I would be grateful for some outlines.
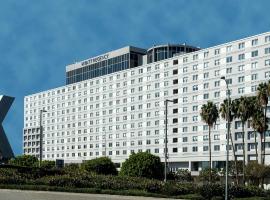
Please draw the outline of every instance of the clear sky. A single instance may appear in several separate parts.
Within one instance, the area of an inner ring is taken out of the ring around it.
[[[74,62],[94,56],[128,45],[132,45],[144,48],[148,48],[156,44],[173,43],[186,43],[204,48],[264,32],[270,31],[270,19],[269,14],[270,0],[252,0],[79,0],[73,1],[69,0],[2,0],[0,4],[0,93],[16,97],[14,104],[7,117],[4,126],[13,149],[16,154],[22,154],[23,105],[23,96],[64,85],[65,81],[65,66]]]

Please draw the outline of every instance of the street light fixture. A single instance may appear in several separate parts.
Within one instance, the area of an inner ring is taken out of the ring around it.
[[[229,140],[230,124],[230,91],[228,85],[228,80],[224,77],[226,76],[222,76],[221,79],[225,81],[226,85],[228,99],[227,102],[227,125],[228,123],[227,128],[227,137],[226,154],[226,172],[225,189],[225,200],[228,200],[228,168],[229,152]]]
[[[165,115],[166,118],[165,123],[165,153],[164,151],[165,156],[164,177],[164,182],[167,182],[167,164],[168,154],[168,150],[167,146],[168,140],[167,131],[168,131],[167,127],[168,123],[168,102],[173,102],[175,101],[166,99],[165,102],[165,108],[166,106]]]
[[[39,167],[41,167],[42,159],[42,151],[43,147],[42,149],[43,143],[43,133],[42,118],[42,113],[48,112],[44,109],[43,109],[41,110],[40,111],[40,147],[39,151],[40,149]]]

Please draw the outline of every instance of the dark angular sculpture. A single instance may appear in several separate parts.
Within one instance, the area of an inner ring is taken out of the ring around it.
[[[12,149],[10,145],[7,137],[3,128],[2,123],[12,104],[14,100],[14,97],[4,96],[0,95],[0,160],[5,160],[14,157],[14,155]]]

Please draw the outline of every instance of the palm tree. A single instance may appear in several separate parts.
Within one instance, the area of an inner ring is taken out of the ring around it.
[[[245,164],[246,160],[245,149],[245,130],[244,128],[247,121],[250,118],[251,114],[250,108],[251,102],[249,98],[241,96],[239,100],[238,98],[235,102],[234,100],[235,104],[234,106],[235,112],[235,117],[240,119],[241,120],[242,128],[242,139],[243,157],[243,183],[245,183]]]
[[[252,116],[251,125],[253,127],[254,131],[255,133],[255,131],[259,133],[260,135],[260,142],[261,148],[260,152],[261,156],[261,161],[262,163],[263,155],[262,142],[263,134],[265,129],[264,118],[264,114],[262,109],[257,109],[253,114]]]
[[[209,179],[210,183],[212,180],[212,171],[211,166],[212,162],[211,157],[211,129],[216,122],[219,116],[217,107],[212,101],[208,101],[206,105],[205,103],[201,108],[201,112],[200,114],[202,119],[208,126],[208,130],[209,130],[208,134],[209,148],[209,172],[210,170]]]
[[[232,110],[230,107],[229,114],[229,120],[228,117],[228,99],[226,99],[222,102],[224,103],[221,103],[219,111],[221,115],[221,117],[230,123],[232,122],[234,117],[233,114]],[[233,142],[231,130],[230,129],[229,136],[231,141],[234,158],[234,161],[236,173],[236,180],[237,186],[239,182],[238,175],[237,158],[236,156],[234,142]],[[230,101],[229,104],[231,103]]]
[[[268,97],[270,94],[270,80],[267,85],[267,83],[260,83],[257,89],[257,95],[260,105],[264,106],[265,107],[264,114],[264,127],[266,127],[267,108],[268,102]],[[265,162],[265,133],[267,129],[265,129],[263,135],[263,151],[262,164],[266,163]]]

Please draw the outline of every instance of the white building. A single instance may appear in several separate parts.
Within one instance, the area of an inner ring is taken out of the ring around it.
[[[67,85],[57,88],[26,96],[24,100],[24,111],[23,152],[27,154],[39,156],[39,116],[40,110],[44,109],[48,112],[43,113],[44,136],[43,143],[43,158],[49,160],[64,159],[65,163],[74,162],[80,162],[104,155],[108,156],[116,163],[122,163],[133,152],[148,151],[159,156],[164,162],[164,151],[165,107],[163,102],[167,99],[174,100],[174,103],[169,103],[168,116],[168,141],[169,167],[173,169],[180,168],[187,168],[195,172],[207,165],[209,160],[208,143],[208,128],[202,121],[200,117],[200,107],[210,100],[219,105],[226,97],[226,89],[225,82],[219,78],[225,76],[229,79],[232,99],[245,95],[255,95],[257,86],[260,82],[267,81],[270,76],[270,32],[204,49],[183,45],[171,45],[155,46],[147,51],[143,49],[132,47],[127,47],[77,63],[67,66]],[[219,119],[212,132],[212,154],[213,166],[222,167],[226,158],[225,146],[226,140],[226,121]],[[246,133],[246,151],[248,160],[254,160],[255,156],[254,134]],[[232,123],[237,154],[242,160],[241,140],[240,136],[241,128],[237,121]],[[266,149],[270,154],[270,132],[267,132]]]

